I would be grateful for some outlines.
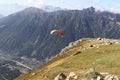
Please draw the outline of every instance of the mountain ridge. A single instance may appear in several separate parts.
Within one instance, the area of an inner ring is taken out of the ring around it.
[[[79,76],[77,80],[80,80],[84,78],[84,75],[87,70],[92,67],[96,68],[102,72],[110,74],[112,74],[117,75],[120,79],[119,66],[119,56],[120,40],[114,39],[96,38],[82,38],[84,39],[80,39],[74,42],[72,42],[67,46],[58,54],[50,59],[45,63],[38,67],[33,69],[32,71],[28,71],[27,73],[23,74],[14,80],[22,80],[20,79],[29,80],[40,80],[38,79],[45,80],[54,80],[57,74],[62,73],[68,75],[69,72],[74,72]],[[111,63],[115,64],[111,66]],[[109,60],[108,58],[109,56]],[[113,61],[115,62],[112,62]],[[117,66],[114,66],[115,65]]]
[[[8,60],[12,63],[7,63],[10,65],[14,67],[22,73],[26,72],[28,69],[25,68],[20,66],[16,65],[17,63],[16,62],[13,66],[13,60],[14,60],[23,64],[31,68],[38,66],[49,59],[50,58],[58,53],[66,46],[71,42],[72,42],[81,38],[95,38],[99,37],[104,38],[110,38],[119,39],[120,37],[120,14],[116,14],[108,12],[97,12],[96,13],[95,8],[91,7],[86,9],[80,10],[60,10],[52,12],[46,12],[42,10],[35,8],[28,8],[19,12],[10,15],[1,19],[0,20],[0,45],[1,57],[3,57],[4,55],[6,60],[8,57],[6,57],[6,56],[10,56],[10,60]],[[65,38],[61,38],[58,34],[50,35],[50,31],[54,29],[60,29],[63,33]]]

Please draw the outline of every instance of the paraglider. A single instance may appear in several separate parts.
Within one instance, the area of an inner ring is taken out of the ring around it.
[[[53,30],[50,32],[51,36],[54,32],[57,32],[62,38],[63,36],[63,32],[60,30]]]

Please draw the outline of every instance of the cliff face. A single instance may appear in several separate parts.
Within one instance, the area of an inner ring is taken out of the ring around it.
[[[56,55],[59,51],[71,42],[76,40],[80,38],[90,37],[94,38],[98,37],[109,38],[120,38],[120,14],[116,14],[108,12],[96,12],[94,8],[93,7],[82,10],[61,10],[53,12],[46,12],[42,10],[35,8],[28,8],[20,12],[12,14],[4,18],[0,19],[0,49],[2,53],[0,54],[4,55],[9,54],[12,58],[10,59],[13,59],[23,63],[33,68],[34,67],[40,64],[52,56]],[[49,35],[50,31],[54,29],[58,29],[62,30],[63,34],[64,34],[64,38],[62,38],[57,34]]]

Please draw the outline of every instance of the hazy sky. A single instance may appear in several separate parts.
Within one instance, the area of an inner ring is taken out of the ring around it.
[[[40,7],[45,5],[49,5],[57,7],[72,9],[81,9],[93,6],[94,7],[97,9],[110,11],[113,12],[120,12],[120,0],[0,0],[0,14],[7,15],[13,13],[17,11],[19,11],[26,8],[31,6],[40,8]]]

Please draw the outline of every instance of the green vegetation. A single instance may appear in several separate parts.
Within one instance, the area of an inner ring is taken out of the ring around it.
[[[85,47],[89,45],[90,44],[90,39],[88,39],[84,39],[86,40],[82,40],[82,42],[58,55],[57,56],[52,58],[53,59],[49,61],[37,68],[24,74],[16,79],[17,80],[53,80],[53,79],[58,73],[62,72],[68,75],[69,72],[76,72],[79,76],[80,79],[83,78],[84,75],[87,70],[92,67],[96,68],[98,71],[103,72],[108,72],[108,73],[117,75],[120,79],[120,48],[120,44],[117,44],[103,45],[98,48],[97,47],[93,47],[88,49],[83,50],[79,48],[82,46]],[[104,43],[104,42],[93,39],[91,39],[92,40],[94,40],[94,42],[91,42],[95,45],[96,44],[100,44]],[[36,73],[36,75],[32,76],[32,73]],[[79,53],[78,54],[74,55],[75,53]]]

